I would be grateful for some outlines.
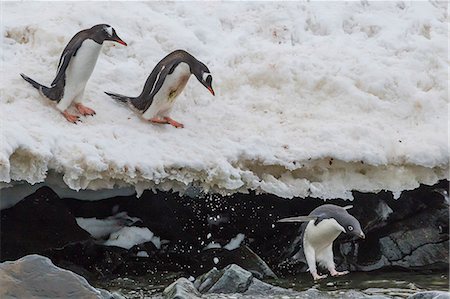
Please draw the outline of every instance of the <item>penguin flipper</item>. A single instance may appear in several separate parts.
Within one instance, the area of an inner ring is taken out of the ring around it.
[[[307,222],[313,220],[317,220],[318,217],[316,216],[297,216],[293,217],[290,217],[281,219],[276,222]]]
[[[50,88],[43,85],[39,83],[27,76],[22,73],[21,72],[21,77],[35,88],[39,90],[39,92],[49,99],[54,101],[58,101],[60,100],[62,96],[61,92],[58,92],[59,89],[55,87],[56,88]]]

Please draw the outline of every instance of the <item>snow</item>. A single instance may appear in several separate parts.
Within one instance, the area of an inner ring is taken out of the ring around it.
[[[160,238],[154,235],[148,228],[136,227],[124,227],[118,231],[112,233],[107,241],[104,242],[103,245],[110,246],[115,246],[124,248],[129,249],[136,245],[151,241],[159,250],[161,243]]]
[[[245,238],[245,234],[240,233],[235,236],[237,237],[232,238],[229,243],[226,244],[223,248],[227,249],[228,250],[233,250],[239,247],[241,243]]]
[[[213,241],[206,245],[203,249],[203,250],[212,249],[216,249],[223,248],[231,251],[239,247],[244,239],[245,239],[245,234],[239,233],[226,244],[222,247],[220,243],[217,243]]]
[[[221,243],[217,243],[213,241],[211,242],[204,247],[203,250],[212,249],[218,249],[223,247],[219,244]]]
[[[0,180],[2,189],[23,181],[32,184],[45,182],[50,172],[61,176],[68,188],[75,190],[98,190],[133,187],[139,194],[145,189],[183,191],[193,187],[209,192],[227,194],[251,190],[286,197],[352,198],[351,191],[374,192],[381,190],[400,192],[449,177],[448,116],[447,4],[443,2],[363,2],[131,2],[6,2],[2,3],[2,36],[0,102]],[[50,101],[45,99],[18,75],[22,72],[41,83],[49,84],[53,79],[62,50],[74,33],[98,23],[111,24],[128,47],[106,41],[85,92],[85,104],[97,111],[96,117],[82,117],[83,124],[73,125],[65,120]],[[171,117],[185,124],[184,129],[148,124],[133,111],[109,98],[103,91],[138,95],[148,75],[158,61],[174,49],[185,49],[207,65],[213,77],[214,98],[193,76],[175,104]]]
[[[76,218],[76,222],[81,228],[90,233],[91,236],[97,239],[109,236],[111,234],[120,231],[123,227],[131,225],[141,220],[136,217],[132,217],[128,216],[126,212],[122,212],[115,215],[105,218],[107,219],[88,218],[84,218],[80,217]]]

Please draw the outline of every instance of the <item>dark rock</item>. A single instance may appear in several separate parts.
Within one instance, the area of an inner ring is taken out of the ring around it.
[[[184,278],[179,278],[179,279],[170,285],[164,290],[163,295],[165,299],[200,299],[201,295],[191,282],[188,279]]]
[[[252,273],[254,277],[261,279],[268,278],[278,278],[275,274],[265,262],[254,252],[246,245],[242,245],[234,250],[229,250],[222,248],[203,250],[200,255],[200,259],[206,269],[215,267],[222,268],[228,265],[233,264],[239,265],[239,266]]]
[[[56,267],[48,258],[37,255],[29,255],[12,262],[8,261],[0,264],[0,298],[59,298],[76,299],[80,298],[113,299],[124,299],[121,295],[116,293],[112,294],[104,290],[98,290],[93,287],[82,277],[67,270]]]
[[[194,286],[202,293],[204,293],[208,291],[217,281],[221,276],[223,274],[216,268],[212,268],[211,270],[197,278],[194,283]]]
[[[449,292],[435,291],[428,291],[424,292],[420,292],[412,295],[413,296],[408,297],[408,299],[450,299],[450,294]]]
[[[90,239],[90,235],[78,226],[74,217],[55,193],[49,187],[42,187],[37,191],[12,207],[1,211],[0,236],[0,261],[13,260],[32,253],[41,253],[46,250],[53,248],[61,248],[68,244]]]
[[[100,277],[109,277],[122,273],[128,250],[118,247],[100,245],[93,241],[87,241],[85,242],[73,243],[59,249],[54,249],[48,250],[43,253],[47,257],[51,258],[54,263],[61,267],[63,267],[85,277],[90,280]]]
[[[210,271],[196,279],[194,285],[203,293],[242,293],[246,291],[249,287],[253,280],[253,277],[251,273],[234,264],[232,264],[219,271],[214,268]]]
[[[260,280],[255,278],[254,277],[252,282],[248,288],[243,294],[243,295],[254,296],[293,296],[298,295],[298,292],[291,290],[271,285]]]

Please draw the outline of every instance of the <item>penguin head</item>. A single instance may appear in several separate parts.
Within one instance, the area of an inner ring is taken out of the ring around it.
[[[310,215],[315,217],[319,220],[323,219],[334,218],[339,225],[339,230],[349,235],[364,239],[365,235],[362,230],[361,226],[358,220],[353,216],[349,214],[347,210],[352,208],[352,206],[343,207],[331,204],[326,204],[321,206],[320,206],[311,212]]]
[[[208,68],[204,64],[199,61],[191,67],[191,71],[199,81],[199,82],[203,85],[210,91],[214,97],[215,93],[212,87],[212,77]]]
[[[346,234],[360,238],[365,239],[365,235],[362,230],[361,226],[358,220],[353,216],[347,213],[346,217],[344,218],[339,219],[339,223],[344,229]]]
[[[94,26],[90,29],[95,37],[93,39],[97,42],[101,44],[106,40],[107,41],[114,41],[119,43],[125,46],[127,46],[127,45],[116,33],[115,29],[109,25],[107,24],[100,24]]]

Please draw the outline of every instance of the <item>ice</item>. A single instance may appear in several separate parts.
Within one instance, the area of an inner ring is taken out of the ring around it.
[[[145,243],[150,241],[154,243],[157,248],[160,248],[160,242],[159,237],[154,236],[154,235],[148,228],[136,227],[124,227],[118,231],[112,233],[107,241],[106,240],[103,244],[107,246],[115,246],[124,248],[129,249],[134,246],[140,244]]]
[[[226,244],[223,248],[227,249],[228,250],[233,250],[239,247],[241,243],[245,238],[245,235],[241,233],[240,233],[235,236],[237,237],[232,238],[229,243]]]

